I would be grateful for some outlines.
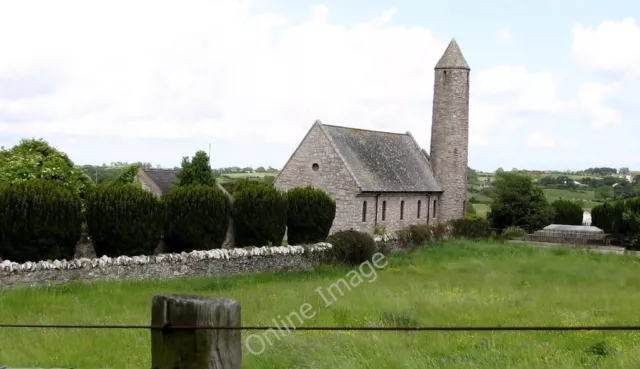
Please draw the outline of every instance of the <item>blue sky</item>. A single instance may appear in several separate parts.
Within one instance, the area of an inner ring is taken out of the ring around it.
[[[145,161],[166,166],[178,165],[181,158],[212,145],[212,166],[282,166],[316,119],[324,123],[401,132],[410,131],[424,148],[429,148],[433,67],[452,36],[456,38],[471,68],[470,165],[475,168],[579,169],[596,166],[640,168],[640,152],[637,148],[639,105],[635,103],[640,75],[640,3],[575,0],[557,1],[377,1],[193,0],[178,3],[170,1],[88,1],[0,0],[0,48],[5,56],[0,59],[0,145],[10,147],[24,137],[41,137],[67,153],[77,164],[97,164],[118,161]],[[32,9],[43,9],[34,15]]]

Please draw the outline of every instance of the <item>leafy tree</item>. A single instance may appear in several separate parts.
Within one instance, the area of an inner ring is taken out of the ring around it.
[[[601,186],[603,187],[598,187],[595,191],[595,195],[594,195],[596,200],[605,201],[613,198],[613,188],[610,186]]]
[[[120,172],[119,175],[107,183],[111,184],[120,185],[129,184],[133,184],[135,177],[142,165],[138,163],[130,165]]]
[[[80,168],[76,167],[66,154],[52,147],[45,141],[41,139],[22,139],[19,144],[8,150],[0,149],[0,183],[14,184],[36,179],[57,182],[63,186],[68,188],[74,193],[83,197],[93,185],[91,178]]]
[[[505,171],[504,170],[502,167],[498,167],[500,168],[496,169],[495,173],[496,175]]]
[[[620,168],[618,172],[621,175],[627,175],[631,172],[630,171],[628,167],[622,167],[624,168]]]
[[[258,173],[265,173],[266,171],[266,170],[263,166],[259,166],[261,167],[256,168],[255,172]]]
[[[636,175],[635,175],[632,180],[633,184],[640,184],[640,174]]]
[[[479,184],[479,177],[477,171],[469,167],[468,166],[467,173],[467,179],[468,185],[475,185]]]
[[[494,190],[494,200],[490,206],[490,210],[487,216],[493,227],[501,230],[511,226],[518,226],[530,232],[537,230],[551,223],[554,215],[553,209],[548,202],[541,187],[535,185],[530,176],[521,174],[503,172],[497,175],[493,184]]]
[[[196,152],[191,160],[187,157],[183,157],[181,165],[181,171],[177,174],[178,186],[190,186],[195,185],[214,186],[216,182],[214,174],[209,164],[209,157],[206,152],[201,150]]]
[[[554,209],[554,224],[573,225],[582,225],[583,217],[583,211],[582,207],[578,204],[572,201],[560,199],[555,201],[551,204]]]

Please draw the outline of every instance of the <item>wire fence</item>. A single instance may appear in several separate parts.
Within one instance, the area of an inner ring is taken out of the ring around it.
[[[196,325],[174,325],[170,324],[158,325],[120,325],[62,324],[44,324],[0,323],[0,328],[54,329],[103,329],[107,330],[116,329],[145,330],[161,330],[165,331],[178,330],[239,330],[243,331],[270,330],[307,331],[636,331],[640,330],[640,326],[587,326],[469,326],[398,326],[394,327],[386,326],[314,326],[302,327],[280,326],[218,326]]]

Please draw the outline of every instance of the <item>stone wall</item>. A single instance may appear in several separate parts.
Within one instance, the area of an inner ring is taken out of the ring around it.
[[[405,194],[381,194],[378,199],[377,225],[383,227],[386,233],[393,233],[410,225],[415,224],[433,224],[437,223],[438,218],[433,218],[433,213],[431,210],[433,206],[433,201],[437,199],[437,195],[428,196],[407,193]],[[418,219],[418,201],[420,201],[420,216]],[[372,205],[375,205],[375,199]],[[404,200],[404,206],[401,204]]]
[[[336,202],[336,216],[330,233],[342,230],[352,229],[370,233],[373,229],[373,213],[375,209],[372,201],[376,198],[355,198],[359,191],[356,183],[319,124],[314,124],[310,130],[279,174],[274,184],[277,189],[285,191],[295,187],[304,186],[310,186],[321,189],[331,196]],[[367,216],[366,220],[362,222],[362,203],[365,199],[368,204]]]
[[[76,281],[88,282],[101,279],[106,280],[117,280],[162,279],[178,277],[192,277],[217,276],[258,273],[268,271],[313,269],[321,260],[322,254],[332,246],[326,243],[319,243],[314,245],[300,246],[221,249],[175,254],[163,254],[155,256],[142,256],[109,258],[105,256],[98,258],[82,258],[69,261],[63,260],[16,263],[7,260],[0,262],[0,287],[8,286],[54,284]]]

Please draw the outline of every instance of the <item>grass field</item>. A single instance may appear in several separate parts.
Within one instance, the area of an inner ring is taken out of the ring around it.
[[[595,201],[595,190],[588,190],[572,191],[564,189],[549,189],[545,188],[544,191],[546,197],[549,202],[552,202],[561,198],[580,202],[584,210],[590,211],[595,206],[600,203]],[[468,193],[468,198],[474,197],[482,203],[473,204],[473,205],[478,215],[485,215],[489,210],[489,205],[492,201],[491,198],[479,193]]]
[[[561,198],[568,200],[571,200],[581,202],[582,207],[587,210],[589,210],[595,206],[600,203],[594,201],[595,199],[595,190],[588,190],[572,191],[564,189],[544,189],[545,194],[548,201],[551,202]]]
[[[273,318],[298,310],[303,303],[310,303],[317,314],[307,325],[383,325],[387,324],[455,326],[470,325],[618,325],[639,323],[640,277],[638,259],[565,250],[546,250],[485,242],[454,241],[407,254],[392,256],[375,281],[357,286],[327,308],[315,289],[327,287],[349,272],[346,268],[324,267],[314,272],[148,282],[104,283],[2,291],[0,301],[0,322],[34,323],[146,324],[150,323],[150,299],[156,293],[186,293],[238,299],[242,304],[244,325],[271,325]],[[640,368],[640,333],[608,332],[531,332],[292,332],[257,357],[244,350],[243,368],[338,368],[342,369],[379,368]],[[150,368],[150,334],[144,331],[96,330],[52,330],[4,329],[0,335],[0,362],[11,367]]]

